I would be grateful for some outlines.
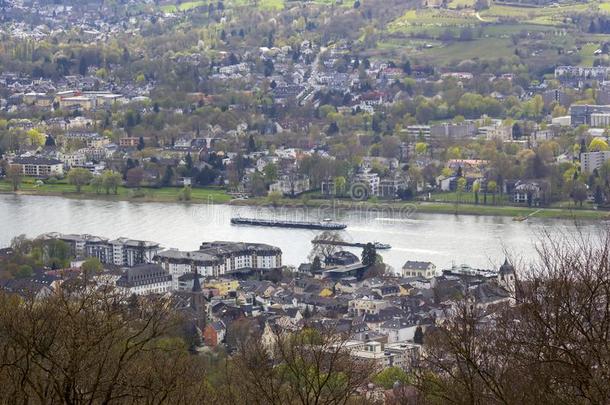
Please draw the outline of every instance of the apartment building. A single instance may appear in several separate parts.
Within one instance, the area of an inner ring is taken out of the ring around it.
[[[176,278],[186,273],[195,272],[206,277],[218,277],[228,273],[243,272],[254,270],[268,270],[282,267],[282,254],[281,249],[270,245],[255,243],[216,241],[202,243],[198,251],[186,252],[173,249],[164,251],[156,254],[154,261],[160,264],[169,273]]]
[[[15,157],[10,163],[11,167],[16,167],[20,170],[22,175],[39,178],[62,177],[64,173],[63,170],[63,163],[59,160],[50,158],[31,156],[33,157]]]
[[[132,267],[140,264],[152,262],[154,257],[161,249],[158,243],[140,240],[135,240],[127,238],[120,238],[112,240],[92,235],[49,233],[41,236],[43,238],[60,240],[68,244],[71,250],[71,254],[76,257],[96,257],[103,263],[123,267]]]

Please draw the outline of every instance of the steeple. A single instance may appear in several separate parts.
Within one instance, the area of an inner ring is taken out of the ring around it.
[[[195,265],[195,276],[193,282],[192,292],[201,292],[202,290],[199,278],[197,267]]]
[[[500,275],[505,275],[514,274],[515,271],[513,266],[509,263],[507,258],[505,258],[505,260],[504,264],[500,267],[499,272]]]
[[[498,282],[500,286],[504,288],[508,291],[514,292],[515,286],[515,271],[514,266],[509,263],[506,257],[504,264],[499,268],[498,275]]]

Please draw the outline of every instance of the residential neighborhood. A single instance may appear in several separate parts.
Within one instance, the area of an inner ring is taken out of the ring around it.
[[[203,242],[197,251],[187,252],[163,248],[158,243],[121,238],[111,240],[99,236],[47,233],[32,241],[50,253],[64,251],[66,267],[44,268],[15,279],[2,279],[1,288],[6,293],[26,296],[31,293],[40,298],[61,292],[62,286],[88,274],[98,286],[112,286],[124,292],[127,297],[164,296],[180,302],[186,297],[191,297],[191,305],[177,310],[199,313],[191,327],[196,336],[194,350],[236,350],[230,343],[235,341],[236,325],[245,325],[264,342],[272,342],[276,333],[290,333],[333,323],[338,330],[350,331],[350,338],[346,343],[353,358],[372,361],[379,370],[393,366],[410,373],[422,354],[422,345],[427,334],[449,317],[460,297],[468,298],[475,305],[483,309],[514,304],[512,294],[515,288],[515,269],[507,260],[497,269],[474,269],[464,265],[438,271],[432,262],[406,261],[401,271],[395,274],[378,271],[382,264],[362,264],[360,257],[346,251],[336,250],[325,261],[320,269],[310,263],[301,265],[295,272],[282,265],[282,253],[279,248],[263,244],[243,242]],[[19,253],[10,249],[4,249],[1,260],[9,264]],[[343,271],[359,265],[360,272]]]

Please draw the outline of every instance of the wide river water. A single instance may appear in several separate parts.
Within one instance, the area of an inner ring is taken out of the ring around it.
[[[573,232],[574,222],[569,220],[547,220],[534,218],[524,222],[515,222],[509,217],[432,214],[413,212],[381,212],[362,210],[338,211],[329,206],[321,209],[275,209],[201,204],[117,202],[93,200],[77,200],[58,197],[10,195],[0,195],[0,247],[7,246],[13,237],[22,234],[34,237],[46,232],[86,233],[113,238],[122,236],[159,242],[163,247],[194,251],[203,241],[224,240],[268,243],[282,248],[284,263],[296,266],[305,261],[312,247],[311,242],[320,232],[313,230],[240,226],[230,225],[231,216],[317,220],[328,218],[346,223],[347,229],[340,232],[345,240],[357,242],[377,241],[390,244],[393,249],[381,252],[385,263],[398,270],[406,260],[419,260],[432,261],[440,269],[462,264],[480,268],[495,268],[503,261],[506,253],[516,259],[531,261],[536,255],[535,244],[541,233]],[[581,224],[586,231],[593,231],[601,227],[600,223],[590,222]],[[359,255],[360,249],[350,249]]]

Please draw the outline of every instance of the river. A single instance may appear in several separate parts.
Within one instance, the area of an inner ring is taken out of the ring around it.
[[[535,257],[535,244],[541,232],[571,231],[573,220],[547,220],[533,218],[525,222],[515,222],[509,217],[432,214],[413,212],[373,212],[365,210],[337,211],[328,206],[322,209],[275,209],[221,205],[169,203],[148,203],[69,199],[59,197],[0,194],[0,247],[7,246],[13,237],[22,234],[34,237],[46,232],[86,233],[113,238],[122,236],[159,242],[166,248],[172,247],[184,250],[195,250],[203,241],[224,240],[268,243],[282,248],[284,263],[296,266],[306,260],[312,246],[310,242],[321,231],[230,225],[231,216],[318,220],[329,217],[347,224],[347,229],[341,232],[345,240],[357,242],[376,241],[391,244],[392,250],[380,251],[386,263],[398,270],[406,260],[432,261],[440,269],[464,263],[479,268],[494,268],[502,262],[507,251],[512,257],[527,261]],[[582,225],[584,229],[592,231],[600,227],[599,223],[590,222]],[[360,249],[350,249],[359,255]]]

